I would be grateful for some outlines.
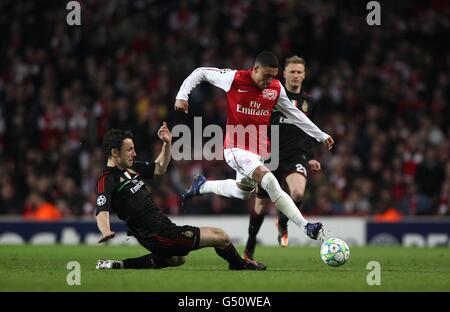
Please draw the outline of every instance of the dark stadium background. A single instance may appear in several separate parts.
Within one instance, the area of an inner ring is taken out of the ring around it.
[[[250,68],[254,55],[263,50],[273,50],[283,63],[284,58],[297,53],[307,60],[307,77],[304,86],[317,101],[319,109],[315,122],[337,141],[332,153],[319,151],[317,156],[323,167],[322,172],[310,175],[304,206],[306,215],[345,215],[380,216],[397,211],[404,216],[418,215],[441,216],[450,215],[450,52],[450,6],[448,1],[381,1],[382,26],[366,25],[366,1],[203,1],[124,1],[114,0],[82,1],[82,26],[67,26],[65,1],[26,1],[2,0],[0,6],[0,214],[40,220],[73,217],[90,217],[94,216],[96,180],[105,163],[100,150],[101,138],[106,129],[113,127],[133,130],[139,159],[153,159],[162,145],[155,135],[163,120],[172,126],[179,124],[192,125],[193,116],[203,116],[203,124],[225,125],[225,96],[218,90],[204,84],[192,93],[189,117],[173,111],[175,95],[184,78],[197,67]],[[177,194],[189,184],[193,175],[201,169],[208,178],[234,178],[234,172],[222,161],[172,161],[167,175],[152,185],[156,202],[167,214],[247,214],[253,202],[224,199],[214,196],[203,196],[181,211]]]

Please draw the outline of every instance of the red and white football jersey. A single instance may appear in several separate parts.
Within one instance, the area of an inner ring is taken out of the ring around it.
[[[268,87],[262,90],[253,84],[251,76],[251,70],[236,70],[202,67],[197,69],[185,79],[176,97],[178,99],[188,100],[190,92],[202,81],[206,81],[224,90],[227,94],[227,118],[226,135],[224,145],[225,150],[234,147],[246,150],[266,158],[270,152],[267,132],[270,128],[270,116],[275,106],[296,125],[319,142],[324,142],[329,135],[323,132],[302,112],[292,104],[279,80],[274,79]]]

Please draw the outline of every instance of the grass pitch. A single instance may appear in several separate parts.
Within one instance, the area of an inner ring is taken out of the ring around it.
[[[351,253],[350,259],[344,266],[336,268],[329,267],[322,262],[319,255],[319,247],[290,247],[286,248],[258,246],[256,253],[257,259],[269,266],[266,272],[242,271],[229,271],[225,261],[216,255],[213,249],[208,248],[193,252],[188,256],[186,264],[177,268],[168,268],[160,270],[95,270],[96,260],[101,258],[110,259],[120,259],[144,255],[147,251],[141,247],[97,246],[0,246],[0,291],[162,291],[181,292],[204,291],[250,291],[273,292],[322,291],[450,291],[450,248],[358,247],[350,247]],[[79,261],[81,268],[81,286],[68,286],[66,279],[70,271],[66,268],[68,261]],[[378,261],[381,266],[381,286],[369,286],[366,281],[368,273],[367,264],[371,261]],[[238,248],[242,253],[243,247]]]

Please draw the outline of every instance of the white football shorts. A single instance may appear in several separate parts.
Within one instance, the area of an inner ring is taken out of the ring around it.
[[[224,156],[227,163],[230,167],[236,171],[236,181],[248,187],[255,188],[257,184],[252,178],[253,171],[258,167],[264,164],[264,159],[260,156],[249,151],[238,148],[233,148],[229,149],[224,149]]]

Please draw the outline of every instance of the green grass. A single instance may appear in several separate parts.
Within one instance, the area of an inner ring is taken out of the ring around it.
[[[269,266],[266,272],[241,271],[229,271],[225,262],[215,254],[213,249],[203,249],[190,254],[185,265],[181,267],[158,270],[95,270],[96,260],[100,258],[119,259],[144,255],[146,251],[140,247],[92,246],[26,246],[0,246],[0,291],[232,291],[381,291],[450,291],[450,248],[440,248],[360,247],[351,247],[351,256],[349,262],[338,268],[327,267],[319,258],[319,247],[291,247],[283,249],[278,247],[257,247],[257,259]],[[381,264],[381,286],[368,286],[365,280],[369,271],[366,267],[368,262],[374,260]],[[66,275],[70,272],[66,267],[67,263],[74,260],[81,264],[81,286],[67,286]]]

